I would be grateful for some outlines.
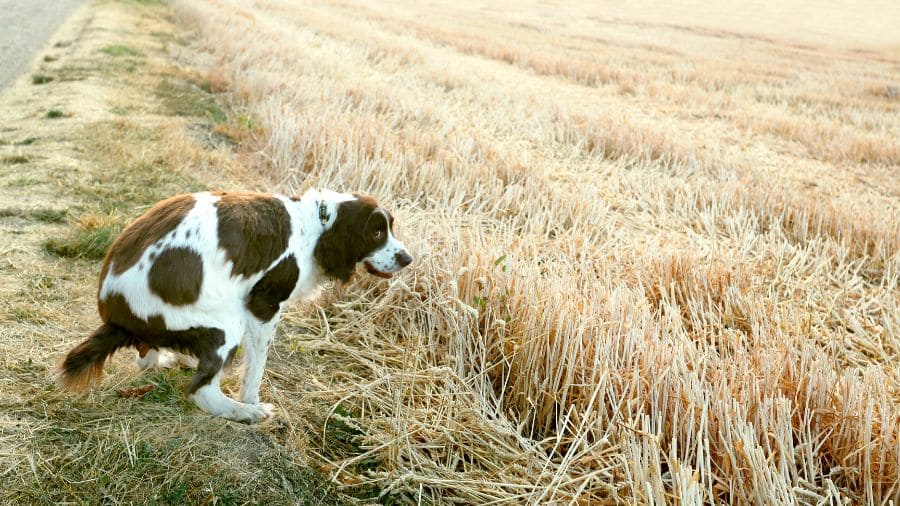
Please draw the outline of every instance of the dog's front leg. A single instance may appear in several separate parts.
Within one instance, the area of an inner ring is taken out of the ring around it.
[[[248,330],[245,341],[245,366],[241,401],[248,404],[259,404],[259,391],[270,345],[274,337],[276,325],[280,319],[280,312],[265,324],[254,320],[248,323]]]

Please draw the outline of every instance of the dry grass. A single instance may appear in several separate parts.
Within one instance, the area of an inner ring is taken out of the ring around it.
[[[194,43],[174,28],[161,1],[92,2],[57,38],[59,43],[2,100],[0,218],[0,502],[137,504],[354,503],[712,503],[887,504],[900,502],[900,337],[900,119],[898,54],[873,43],[890,30],[816,36],[813,16],[797,31],[756,11],[739,33],[718,7],[696,25],[638,4],[610,4],[604,17],[579,4],[520,3],[514,11],[478,1],[414,3],[174,0],[174,20],[195,34]],[[183,400],[188,371],[137,374],[127,352],[113,359],[103,387],[81,397],[58,391],[49,373],[62,354],[98,325],[93,302],[98,258],[119,228],[159,198],[183,191],[220,186],[300,192],[310,186],[371,192],[389,205],[418,261],[390,283],[361,276],[312,305],[290,308],[272,353],[262,394],[281,410],[276,419],[251,427],[211,418]]]
[[[452,4],[259,1],[250,6],[226,0],[180,0],[173,4],[183,25],[194,30],[211,58],[210,82],[228,93],[247,126],[240,140],[258,174],[269,186],[293,193],[314,186],[370,191],[388,201],[418,259],[414,269],[388,285],[361,278],[317,306],[288,314],[286,338],[346,364],[315,397],[337,407],[329,418],[353,425],[360,452],[318,450],[335,478],[351,489],[365,483],[402,500],[452,502],[577,502],[886,503],[900,499],[900,227],[900,111],[896,55],[780,38],[670,24],[585,17],[581,7],[552,8],[536,2],[509,11],[473,1]],[[286,410],[305,397],[284,393]],[[278,377],[291,375],[291,363],[280,363]]]

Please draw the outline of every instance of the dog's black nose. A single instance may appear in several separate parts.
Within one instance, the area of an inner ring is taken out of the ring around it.
[[[410,264],[413,260],[411,256],[406,252],[404,251],[396,253],[395,258],[396,263],[401,267],[405,267]]]

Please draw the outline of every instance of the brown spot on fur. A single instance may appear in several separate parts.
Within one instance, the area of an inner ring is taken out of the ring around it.
[[[179,306],[194,303],[199,298],[203,276],[203,270],[202,259],[198,253],[186,247],[169,248],[158,255],[148,274],[148,282],[150,290],[157,295],[165,302],[175,306]]]
[[[287,300],[294,289],[299,277],[299,269],[294,255],[289,255],[266,273],[253,287],[246,303],[248,310],[258,319],[263,322],[268,322],[273,318],[280,308],[281,302]]]
[[[228,259],[232,261],[232,276],[249,276],[266,269],[286,250],[291,232],[290,217],[282,201],[267,194],[245,192],[235,193],[214,193],[221,198],[216,204],[217,210],[219,247],[225,251]]]
[[[356,195],[357,199],[340,203],[337,207],[337,215],[331,227],[320,236],[314,251],[314,257],[327,276],[346,282],[350,279],[358,262],[383,245],[387,240],[387,229],[390,224],[383,213],[373,213],[378,207],[378,203],[373,197]],[[374,233],[379,230],[383,233],[377,239]]]
[[[133,313],[126,299],[123,295],[117,293],[113,293],[103,300],[103,305],[106,309],[107,316],[103,318],[104,322],[121,328],[138,336],[158,334],[167,331],[165,321],[161,315],[149,315],[147,320],[142,319]]]
[[[111,246],[105,258],[101,271],[99,284],[101,288],[110,268],[118,275],[127,270],[137,262],[145,250],[177,227],[177,226],[194,206],[196,202],[192,195],[186,194],[169,198],[158,203],[128,226],[118,237]],[[101,317],[104,310],[101,306]]]

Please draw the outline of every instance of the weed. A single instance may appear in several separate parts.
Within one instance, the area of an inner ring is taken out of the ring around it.
[[[165,503],[171,505],[175,505],[188,504],[185,500],[188,488],[188,483],[179,480],[165,492]]]
[[[134,385],[141,385],[147,382],[153,385],[153,389],[145,395],[141,397],[141,401],[151,402],[157,404],[177,404],[181,405],[184,401],[184,387],[189,379],[193,375],[193,371],[182,370],[158,371],[148,378],[140,378]]]
[[[62,209],[38,208],[34,209],[2,208],[0,211],[0,217],[18,217],[37,221],[45,223],[61,223],[65,222],[68,215],[68,210]]]
[[[41,208],[30,211],[29,216],[38,221],[46,223],[64,223],[68,216],[68,210],[64,209],[57,209]]]
[[[154,31],[150,34],[164,43],[173,42],[178,45],[184,47],[189,45],[190,43],[189,39],[171,32],[158,31]]]
[[[224,112],[215,101],[214,97],[192,82],[169,78],[162,81],[157,89],[157,94],[160,98],[167,113],[171,115],[199,117],[208,119],[215,123],[219,123],[225,120],[226,116]]]
[[[4,186],[8,188],[25,188],[30,187],[41,184],[45,180],[29,175],[17,177],[6,182]]]
[[[56,69],[55,72],[60,81],[77,81],[85,79],[99,68],[96,63],[90,65],[82,64],[65,64]]]
[[[203,189],[200,185],[187,176],[172,173],[169,167],[157,162],[135,164],[129,171],[113,172],[95,176],[87,181],[74,187],[74,191],[81,197],[105,213],[113,213],[147,207],[173,194],[189,192]]]
[[[45,118],[50,119],[57,119],[62,118],[66,115],[63,111],[56,109],[49,109],[45,115]]]
[[[36,85],[46,84],[54,80],[54,77],[49,75],[43,74],[32,74],[32,83]]]
[[[48,320],[45,316],[35,311],[34,308],[23,305],[16,305],[9,309],[7,313],[7,316],[14,321],[24,323],[39,324],[43,324]]]
[[[49,238],[44,243],[44,248],[46,252],[55,256],[67,258],[80,258],[98,260],[103,258],[112,242],[123,229],[122,222],[108,216],[89,215],[79,220],[74,229],[64,236]]]
[[[113,45],[108,45],[101,49],[101,52],[114,57],[120,57],[124,56],[133,57],[141,57],[144,55],[139,51],[131,46],[120,44],[115,44]]]
[[[329,451],[335,455],[339,455],[345,458],[359,455],[365,452],[360,445],[361,438],[366,434],[360,424],[359,413],[347,409],[343,404],[338,404],[325,424],[325,432],[328,443]],[[371,456],[357,462],[354,468],[360,471],[376,469],[381,461],[377,456]]]
[[[3,157],[0,161],[1,162],[6,165],[10,165],[23,164],[29,162],[29,157],[22,155],[8,155]]]

